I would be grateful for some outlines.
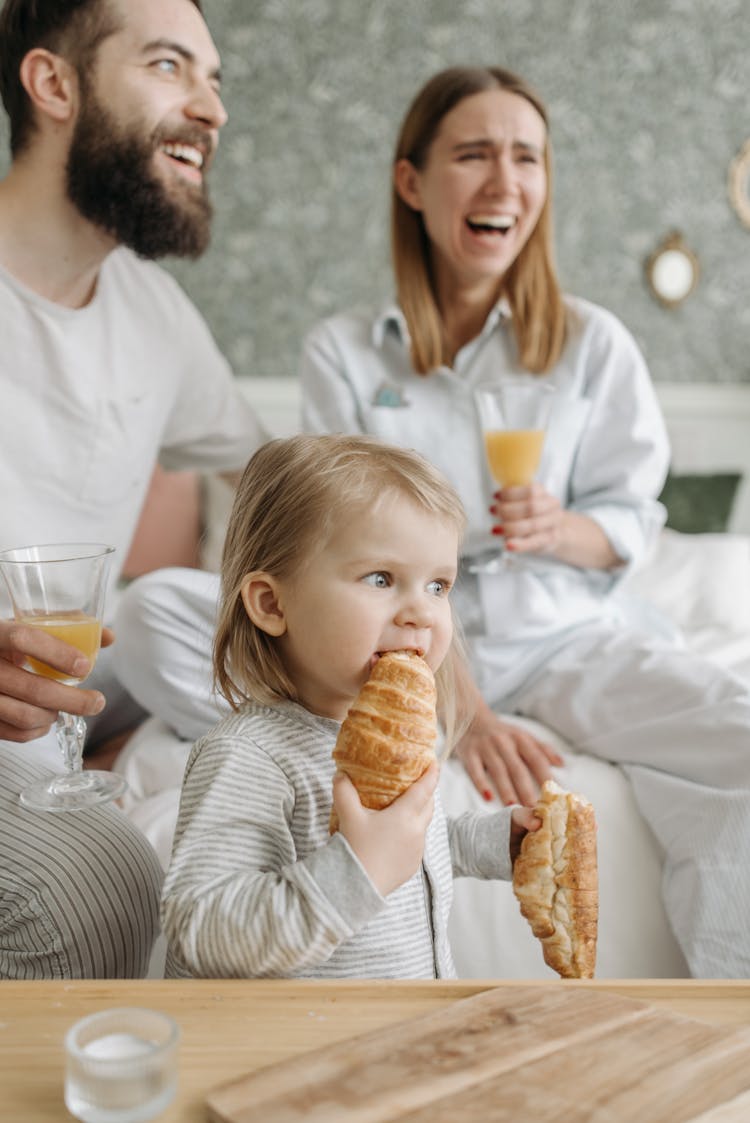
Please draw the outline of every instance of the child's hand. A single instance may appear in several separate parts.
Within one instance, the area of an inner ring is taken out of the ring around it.
[[[333,782],[333,802],[339,818],[339,828],[379,892],[384,897],[407,881],[418,870],[424,851],[425,835],[433,814],[435,790],[439,774],[438,764],[433,764],[418,780],[389,806],[379,811],[363,808],[355,787],[345,774],[337,772]]]
[[[515,806],[512,811],[510,839],[510,859],[514,863],[520,851],[521,844],[527,832],[534,832],[541,827],[542,821],[535,814],[533,809],[523,806]]]

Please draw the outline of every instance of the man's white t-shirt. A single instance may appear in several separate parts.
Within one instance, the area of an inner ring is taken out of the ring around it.
[[[237,386],[203,319],[174,279],[157,265],[141,260],[126,248],[117,248],[104,261],[93,300],[83,309],[69,309],[37,295],[0,268],[0,548],[45,542],[98,541],[116,546],[115,571],[123,565],[156,460],[168,469],[224,470],[240,468],[267,436]]]

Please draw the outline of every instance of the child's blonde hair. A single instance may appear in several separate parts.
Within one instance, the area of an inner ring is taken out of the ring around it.
[[[235,497],[222,556],[220,604],[213,659],[215,686],[235,710],[248,699],[269,705],[284,699],[296,700],[296,691],[280,658],[276,641],[249,620],[240,593],[244,578],[253,571],[264,571],[279,579],[289,578],[303,567],[314,550],[325,546],[336,529],[356,510],[366,508],[376,518],[380,503],[397,492],[424,510],[447,520],[461,537],[465,524],[464,510],[454,489],[433,466],[415,452],[389,446],[368,436],[298,436],[270,441],[258,450],[247,465]],[[436,677],[441,717],[449,745],[457,727],[457,680],[463,658],[454,626],[454,642]]]

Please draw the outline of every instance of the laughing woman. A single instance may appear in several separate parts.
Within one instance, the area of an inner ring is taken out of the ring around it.
[[[301,372],[308,430],[366,432],[423,452],[453,482],[470,517],[462,575],[455,602],[469,645],[477,684],[476,717],[458,750],[478,790],[506,801],[533,802],[537,786],[558,759],[552,750],[494,713],[514,712],[546,722],[576,747],[622,766],[664,852],[663,893],[669,919],[694,977],[749,976],[750,871],[750,696],[740,680],[679,650],[675,636],[645,630],[618,592],[619,581],[645,554],[663,524],[664,511],[657,500],[668,466],[668,440],[645,362],[631,335],[609,311],[560,292],[553,262],[548,122],[543,102],[521,78],[499,68],[453,68],[436,74],[417,95],[402,124],[393,162],[392,247],[398,301],[376,315],[342,314],[320,323],[306,339]],[[535,483],[522,487],[493,487],[486,463],[475,390],[519,377],[555,390],[543,457]],[[513,557],[494,574],[481,564],[493,542]]]

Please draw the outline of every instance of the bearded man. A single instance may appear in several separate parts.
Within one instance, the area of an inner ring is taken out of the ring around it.
[[[226,116],[220,95],[219,58],[197,0],[6,0],[0,15],[0,93],[10,121],[11,169],[0,185],[0,315],[4,339],[0,357],[0,548],[51,542],[96,541],[114,545],[122,565],[157,458],[168,469],[239,470],[265,436],[200,316],[174,280],[151,260],[167,254],[197,257],[208,244],[212,212],[205,181]],[[84,689],[64,685],[24,669],[29,654],[81,678],[81,653],[42,632],[12,625],[7,604],[0,604],[0,978],[139,976],[145,972],[156,930],[160,871],[154,853],[115,807],[50,816],[21,809],[17,794],[47,768],[61,767],[50,726],[59,710],[92,718],[107,704],[108,736],[133,722],[133,708],[108,667],[109,648],[102,653]]]

